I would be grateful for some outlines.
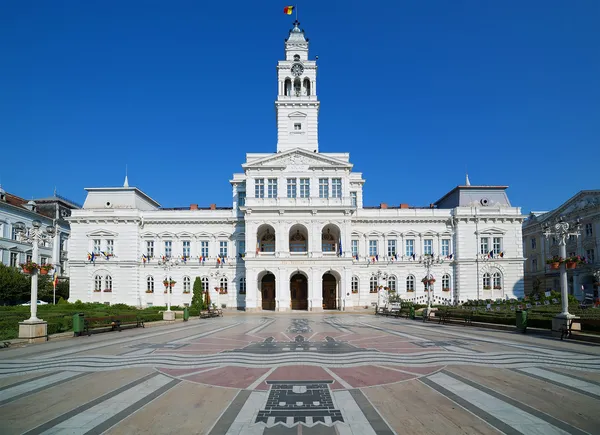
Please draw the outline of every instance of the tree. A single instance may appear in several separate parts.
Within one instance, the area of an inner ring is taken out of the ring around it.
[[[0,305],[13,305],[26,300],[30,297],[30,279],[16,268],[6,266],[0,263]]]
[[[195,309],[201,310],[205,308],[204,305],[202,282],[200,277],[196,277],[194,282],[193,289],[193,294],[191,303],[191,307]]]

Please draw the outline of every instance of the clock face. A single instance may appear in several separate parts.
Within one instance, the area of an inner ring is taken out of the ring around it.
[[[303,72],[304,71],[304,67],[301,64],[297,63],[293,65],[291,69],[292,74],[296,76],[300,76]]]

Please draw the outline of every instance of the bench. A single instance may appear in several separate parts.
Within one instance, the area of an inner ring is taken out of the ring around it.
[[[472,324],[472,313],[468,311],[459,312],[461,311],[440,310],[439,313],[440,313],[439,324],[446,324],[450,320],[458,320],[463,321],[465,326]]]
[[[398,318],[401,317],[405,317],[407,320],[410,316],[410,309],[406,308],[403,308],[399,310],[395,310],[394,317]]]
[[[92,330],[99,330],[100,332],[117,331],[121,332],[123,325],[132,325],[132,327],[139,327],[146,328],[143,321],[138,315],[121,315],[119,316],[94,317],[84,318],[84,328],[83,333],[87,333],[88,337],[92,334]]]
[[[223,316],[223,312],[221,309],[213,308],[214,309],[204,310],[200,311],[200,318],[207,318],[216,317],[220,316],[221,318]]]
[[[573,324],[579,324],[582,331],[585,332],[585,326],[595,326],[600,327],[600,319],[596,318],[576,318],[574,319],[567,319],[566,323],[560,328],[561,336],[561,340],[566,337],[567,338],[572,338],[572,334],[573,330],[572,331]]]

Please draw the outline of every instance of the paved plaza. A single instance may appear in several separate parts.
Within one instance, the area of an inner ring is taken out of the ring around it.
[[[222,318],[204,319],[164,326],[107,333],[67,339],[0,351],[0,434],[145,434],[152,433],[304,435],[349,434],[565,434],[600,433],[600,346],[511,332],[377,317],[365,314],[311,314],[294,312],[286,314],[227,314]]]

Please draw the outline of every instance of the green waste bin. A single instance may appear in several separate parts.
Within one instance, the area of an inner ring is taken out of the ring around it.
[[[188,321],[189,319],[189,309],[186,305],[186,307],[184,307],[183,319],[184,321]]]
[[[415,318],[415,311],[414,306],[410,306],[410,318],[414,320]]]
[[[517,330],[523,333],[526,333],[527,325],[527,310],[517,310],[516,313],[516,324]]]
[[[84,330],[84,313],[78,313],[73,315],[73,328],[74,336],[81,336]]]

